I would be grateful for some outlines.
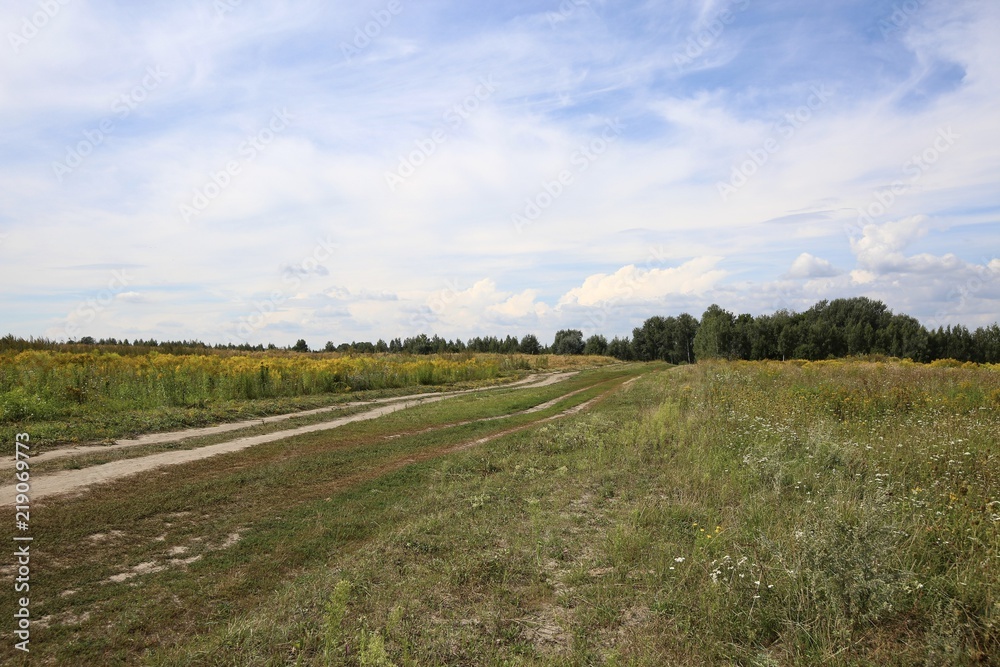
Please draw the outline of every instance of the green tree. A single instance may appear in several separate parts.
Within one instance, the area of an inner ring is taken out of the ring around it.
[[[561,330],[556,333],[552,348],[553,354],[566,355],[577,355],[582,354],[585,346],[582,331],[578,330]]]
[[[929,336],[926,330],[917,320],[908,315],[892,315],[887,327],[880,331],[881,347],[891,356],[902,358],[909,358],[915,361],[927,361],[929,357]]]
[[[674,329],[674,348],[677,358],[670,360],[674,363],[694,363],[694,342],[699,326],[698,320],[688,313],[683,313],[676,318],[676,326]]]
[[[618,337],[614,337],[608,345],[607,355],[622,360],[634,360],[633,348],[628,338],[622,339]]]
[[[602,335],[596,334],[591,336],[587,339],[584,347],[583,354],[588,355],[593,355],[602,356],[606,354],[608,349],[608,340]]]
[[[526,334],[520,341],[518,349],[522,354],[536,355],[541,353],[541,344],[535,335],[531,334]]]
[[[646,319],[642,326],[634,329],[632,346],[636,359],[643,361],[650,361],[658,359],[665,359],[665,348],[667,329],[667,320],[660,316],[654,316]]]
[[[292,351],[299,352],[310,352],[309,347],[304,339],[299,339],[292,348]]]
[[[713,303],[703,314],[698,330],[693,343],[695,356],[698,360],[714,358],[732,358],[733,331],[735,322],[733,314]]]

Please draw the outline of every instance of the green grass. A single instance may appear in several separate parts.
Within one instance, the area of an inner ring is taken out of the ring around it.
[[[145,646],[155,646],[167,627],[177,641],[192,624],[207,627],[225,620],[235,610],[249,607],[296,568],[323,563],[331,550],[369,535],[372,523],[365,507],[349,508],[339,500],[384,466],[432,454],[437,450],[543,419],[611,389],[610,380],[635,375],[636,368],[594,373],[549,388],[523,390],[524,396],[500,389],[494,403],[463,396],[391,415],[383,420],[351,424],[331,432],[311,434],[213,458],[208,465],[178,466],[98,487],[82,500],[57,500],[32,506],[32,531],[38,535],[32,566],[38,574],[35,614],[64,620],[90,613],[81,627],[56,626],[36,629],[39,653],[77,664],[129,664]],[[202,556],[202,560],[118,583],[106,583],[109,578],[143,562],[170,563],[170,548],[185,547],[176,559]],[[585,389],[545,411],[498,420],[447,427],[454,422],[516,410],[577,389]],[[338,517],[341,525],[328,528],[317,522],[317,512]],[[228,534],[246,533],[238,543],[222,549]],[[434,428],[429,431],[403,437],[409,430]]]
[[[492,388],[488,394],[474,393],[452,397],[444,404],[435,403],[406,410],[405,414],[388,415],[380,418],[384,424],[403,430],[413,431],[448,422],[449,415],[461,414],[463,419],[493,418],[528,409],[579,388],[589,386],[592,380],[585,378],[581,380],[570,379],[542,388]],[[75,469],[162,452],[197,448],[243,437],[273,433],[313,424],[318,424],[373,409],[372,405],[354,406],[345,404],[341,409],[243,428],[218,434],[185,438],[175,442],[134,446],[105,452],[99,451],[35,463],[32,467],[34,474],[54,472],[60,470]],[[418,394],[406,394],[415,398],[428,397],[428,391]]]
[[[104,486],[75,501],[54,501],[33,509],[39,572],[33,612],[52,616],[52,623],[32,634],[33,659],[40,664],[263,665],[1000,665],[1000,534],[1000,374],[996,369],[837,362],[816,364],[724,363],[677,368],[622,366],[582,373],[554,395],[585,388],[547,411],[448,427],[476,416],[508,414],[545,400],[543,395],[464,396],[322,434],[313,434]],[[170,548],[203,558],[113,584],[100,582],[142,562],[167,563]],[[604,398],[581,414],[554,421],[538,421],[598,395]],[[519,429],[468,451],[438,455],[459,442]],[[624,389],[603,393],[638,372],[646,374]],[[5,645],[0,658],[19,664]]]
[[[126,356],[99,350],[82,353],[39,351],[0,352],[0,443],[7,449],[15,433],[30,432],[36,445],[85,442],[249,418],[328,405],[356,398],[492,385],[516,379],[532,370],[572,366],[593,366],[615,362],[607,357],[552,358],[548,355],[461,354],[428,356],[267,353],[239,354],[215,351],[189,355],[150,353]]]

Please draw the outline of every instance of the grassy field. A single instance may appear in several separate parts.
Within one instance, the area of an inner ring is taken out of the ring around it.
[[[76,499],[53,500],[34,507],[33,616],[48,618],[33,628],[31,661],[0,645],[0,663],[63,665],[1000,665],[1000,368],[857,362],[781,363],[705,363],[673,369],[654,365],[615,365],[583,372],[559,385],[471,394],[345,426],[108,484]],[[12,586],[3,585],[3,609],[13,608]],[[522,411],[555,399],[551,407],[530,414]],[[586,410],[553,419],[593,398]]]
[[[344,356],[339,354],[253,353],[212,352],[182,355],[162,354],[122,355],[107,351],[65,352],[31,350],[0,352],[0,440],[8,450],[16,432],[30,431],[34,442],[40,446],[127,437],[139,434],[308,409],[343,401],[423,390],[487,385],[511,380],[531,371],[610,363],[608,358],[516,355],[464,354],[427,356],[391,355]]]

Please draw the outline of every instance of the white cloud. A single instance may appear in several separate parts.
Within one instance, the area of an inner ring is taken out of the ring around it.
[[[504,302],[490,306],[487,310],[502,317],[515,320],[531,316],[542,317],[549,311],[549,307],[543,303],[536,301],[539,291],[534,289],[528,289],[510,297]]]
[[[828,261],[814,256],[808,253],[802,253],[793,262],[788,274],[788,278],[805,279],[832,277],[842,273]]]
[[[598,306],[604,304],[623,302],[633,303],[657,300],[672,294],[694,294],[703,293],[716,285],[727,275],[726,271],[714,268],[723,258],[710,256],[692,259],[678,267],[663,269],[656,268],[645,269],[630,265],[624,266],[613,274],[595,274],[586,278],[581,286],[570,290],[561,298],[559,305],[578,304],[584,306]]]
[[[115,297],[117,300],[132,303],[140,303],[145,301],[146,297],[141,293],[134,291],[119,292]]]
[[[862,269],[851,270],[850,274],[851,280],[855,283],[862,285],[873,283],[877,277],[876,273]]]
[[[914,216],[905,219],[878,224],[869,224],[864,227],[860,238],[851,240],[851,248],[860,266],[865,269],[880,272],[905,269],[908,263],[900,251],[928,233],[927,216]]]
[[[259,330],[260,342],[290,343],[303,335],[377,338],[424,329],[454,336],[579,326],[597,306],[621,306],[603,333],[627,332],[636,319],[719,303],[730,309],[767,309],[784,299],[795,304],[863,292],[919,316],[948,304],[955,321],[978,322],[999,310],[989,276],[995,275],[1000,91],[1000,5],[977,0],[922,4],[901,32],[885,40],[845,7],[818,15],[800,3],[740,3],[723,35],[681,73],[673,58],[702,25],[734,2],[591,3],[556,23],[544,11],[518,15],[515,3],[500,3],[484,21],[448,1],[398,16],[353,62],[344,61],[338,45],[371,19],[370,9],[357,4],[291,0],[265,5],[244,2],[220,20],[209,5],[161,5],[140,17],[107,3],[70,3],[0,71],[0,106],[5,114],[0,161],[0,235],[1,327],[26,337],[59,325],[81,300],[106,288],[107,272],[68,273],[71,265],[136,265],[128,288],[158,306],[153,315],[122,294],[100,317],[101,335],[162,338],[182,325],[211,340],[276,290],[287,298]],[[203,213],[184,225],[177,208],[239,153],[238,146],[284,106],[295,121],[251,160]],[[386,187],[384,173],[441,126],[447,137],[395,194]],[[568,167],[575,179],[523,234],[515,233],[510,218]],[[61,184],[53,177],[51,165],[109,116],[116,127]],[[620,116],[625,129],[611,148],[579,171],[571,158],[609,118]],[[715,188],[770,138],[781,144],[725,203]],[[139,84],[150,65],[169,74],[126,119],[117,119],[111,104]],[[493,74],[497,89],[454,128],[443,115]],[[904,165],[933,146],[940,129],[949,127],[960,137],[914,180]],[[816,82],[825,82],[832,94],[789,134],[775,129],[805,103]],[[852,242],[843,234],[896,180],[905,182],[877,217]],[[18,0],[0,14],[0,23],[14,30],[38,3]],[[965,77],[937,87],[928,73],[943,71],[941,64],[959,64]],[[328,261],[311,262],[317,240],[331,236],[339,246]],[[656,243],[675,266],[642,264]],[[796,57],[774,62],[774,47]],[[796,257],[787,275],[777,275],[788,257]]]

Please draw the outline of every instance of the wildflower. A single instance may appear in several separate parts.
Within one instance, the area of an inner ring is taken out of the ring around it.
[[[682,557],[676,557],[674,560],[675,562],[680,563],[684,562],[686,558]]]

